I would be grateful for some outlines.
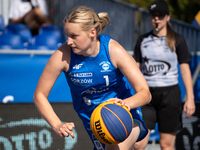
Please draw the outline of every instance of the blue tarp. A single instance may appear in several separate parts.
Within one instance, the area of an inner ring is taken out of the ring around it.
[[[0,102],[7,102],[22,103],[33,102],[33,95],[38,82],[40,76],[47,62],[51,55],[36,55],[30,56],[32,55],[18,54],[0,54]],[[61,73],[60,77],[59,77],[54,86],[49,96],[48,100],[51,102],[65,102],[70,101],[72,100],[69,87],[65,78],[64,73]]]

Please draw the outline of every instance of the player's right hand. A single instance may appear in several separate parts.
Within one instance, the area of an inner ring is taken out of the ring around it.
[[[56,128],[56,133],[61,137],[68,137],[70,135],[73,139],[74,137],[73,128],[75,128],[75,126],[73,122],[69,123],[62,124],[57,130]]]

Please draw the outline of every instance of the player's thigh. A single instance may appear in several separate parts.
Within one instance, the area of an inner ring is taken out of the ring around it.
[[[148,104],[141,107],[141,108],[143,119],[144,122],[147,128],[151,130],[155,128],[155,125],[157,121],[157,113],[154,107],[151,103]]]

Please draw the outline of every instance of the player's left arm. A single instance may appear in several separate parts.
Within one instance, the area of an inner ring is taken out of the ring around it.
[[[183,63],[181,64],[180,65],[180,70],[184,85],[186,90],[187,100],[185,102],[183,109],[186,113],[186,117],[188,118],[192,115],[194,114],[195,110],[195,105],[194,98],[193,87],[191,74],[190,70],[189,65],[188,63]]]
[[[117,42],[113,40],[111,40],[109,44],[109,52],[111,59],[112,62],[115,67],[120,70],[129,82],[134,90],[136,94],[124,100],[127,106],[128,105],[130,108],[131,109],[136,108],[144,105],[150,102],[151,98],[151,96],[148,85],[143,75],[137,65],[137,64],[132,56]]]

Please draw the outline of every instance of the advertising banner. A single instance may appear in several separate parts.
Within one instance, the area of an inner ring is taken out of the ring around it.
[[[82,122],[74,110],[71,102],[67,103],[51,103],[54,110],[63,123],[66,122],[74,122],[75,126],[74,130],[75,138],[69,137],[62,138],[57,135],[54,131],[48,124],[41,116],[37,110],[33,103],[20,103],[22,104],[10,103],[6,104],[0,103],[0,149],[3,150],[93,150],[93,145],[90,139],[83,126]]]

